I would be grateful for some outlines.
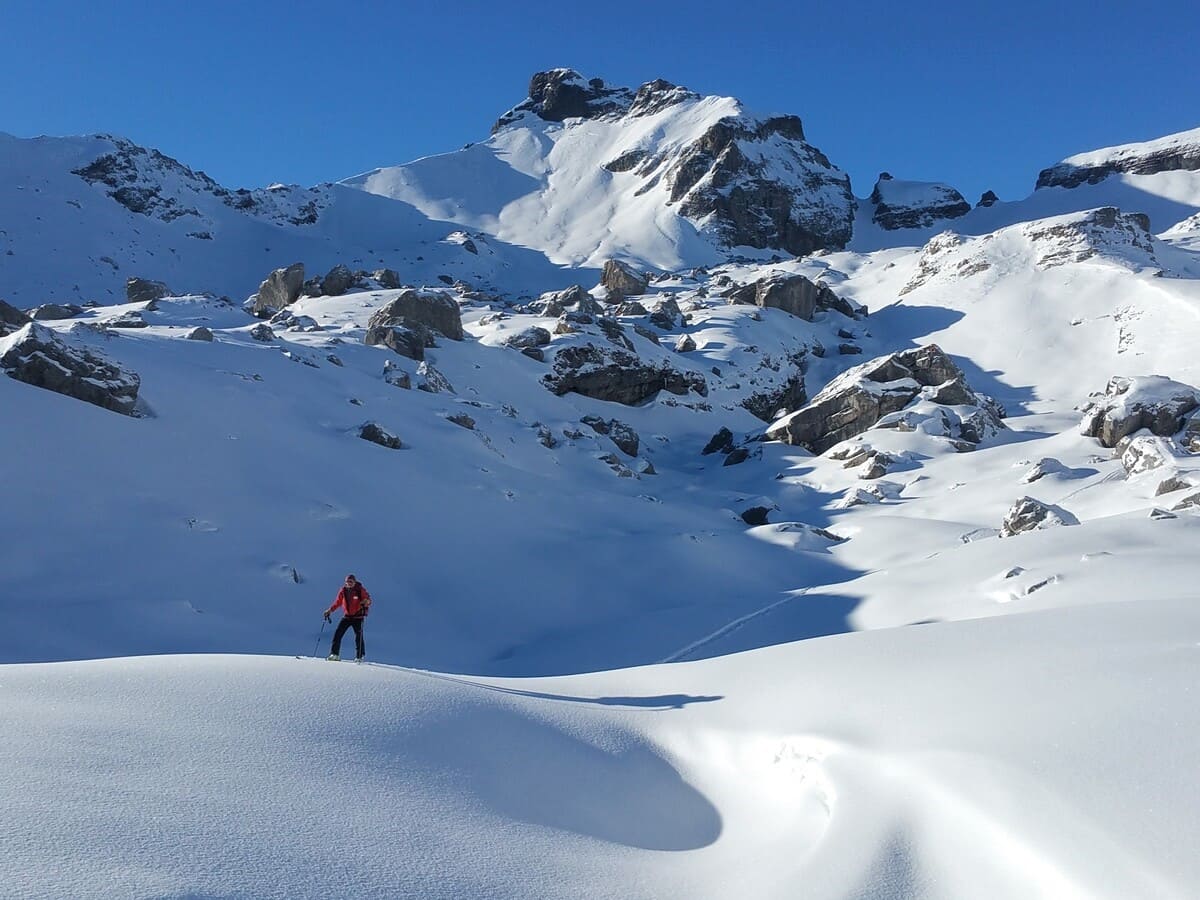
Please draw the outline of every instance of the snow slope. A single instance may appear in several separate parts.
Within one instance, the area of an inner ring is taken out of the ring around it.
[[[583,276],[564,272],[540,254],[477,235],[474,255],[449,238],[459,227],[431,220],[408,205],[335,185],[306,189],[283,187],[234,193],[174,160],[111,136],[20,139],[0,133],[0,296],[22,309],[49,302],[118,304],[125,299],[124,283],[131,275],[163,281],[178,291],[209,291],[243,300],[272,269],[302,261],[311,274],[322,274],[339,262],[355,269],[394,268],[407,283],[434,283],[440,274],[485,288],[503,287],[518,294],[564,287]],[[91,182],[74,173],[90,171]],[[124,203],[110,196],[122,190]]]
[[[6,890],[20,896],[488,897],[862,897],[1183,898],[1197,885],[1194,760],[1200,738],[1189,710],[1200,645],[1200,619],[1191,599],[1148,599],[1112,605],[827,638],[691,664],[555,679],[504,681],[452,677],[399,668],[258,657],[165,657],[3,668],[0,688],[9,723],[1,738]]]

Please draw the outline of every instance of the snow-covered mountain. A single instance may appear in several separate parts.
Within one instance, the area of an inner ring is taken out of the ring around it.
[[[751,117],[738,103],[655,82],[632,91],[556,70],[542,74],[482,144],[327,186],[232,192],[182,164],[114,137],[0,139],[0,430],[6,471],[0,532],[0,671],[4,885],[23,897],[210,896],[1017,898],[1188,897],[1198,885],[1195,763],[1200,737],[1189,711],[1200,631],[1193,595],[1200,497],[1200,230],[1187,137],[1081,156],[1025,200],[968,205],[949,186],[885,179],[856,203],[845,178],[805,141],[797,119]],[[374,594],[363,668],[298,658],[330,649],[320,615],[349,570]],[[759,249],[729,237],[743,227],[765,239]],[[823,248],[793,257],[785,239]]]
[[[724,251],[737,247],[802,253],[844,246],[850,237],[854,207],[849,178],[806,140],[800,119],[794,116],[755,117],[732,97],[704,97],[659,79],[634,90],[607,87],[601,79],[586,81],[574,70],[560,69],[534,75],[527,99],[500,118],[490,139],[456,152],[370,172],[343,183],[408,202],[430,216],[484,230],[512,243],[542,249],[554,262],[595,266],[614,256],[665,269],[715,262]]]

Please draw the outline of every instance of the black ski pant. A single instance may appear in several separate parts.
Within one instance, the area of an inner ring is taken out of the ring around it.
[[[334,633],[331,648],[331,655],[340,656],[340,648],[343,637],[348,629],[353,627],[355,633],[356,647],[356,658],[362,659],[365,655],[365,646],[363,634],[363,628],[364,616],[343,616]]]

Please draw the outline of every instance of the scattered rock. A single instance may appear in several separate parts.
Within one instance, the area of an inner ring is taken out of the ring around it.
[[[547,329],[537,326],[531,326],[507,338],[504,342],[505,346],[519,350],[543,347],[551,343],[552,337]]]
[[[451,414],[446,416],[446,420],[468,430],[474,431],[476,426],[475,420],[469,415],[464,412]]]
[[[808,400],[803,373],[797,370],[780,385],[755,392],[742,400],[740,405],[764,422],[772,422],[780,415],[789,413],[803,407]]]
[[[1079,524],[1078,518],[1061,507],[1044,503],[1027,496],[1018,500],[1010,509],[1003,522],[1000,533],[1000,537],[1010,537],[1021,533],[1058,526]]]
[[[124,415],[134,415],[141,380],[137,374],[124,369],[93,352],[65,344],[49,329],[32,322],[0,340],[0,370],[15,380],[81,400]]]
[[[314,318],[304,315],[296,315],[289,310],[284,309],[270,318],[269,323],[273,326],[284,328],[291,331],[310,332],[320,332],[321,327]]]
[[[373,272],[372,276],[382,289],[399,289],[402,285],[398,272],[389,268],[383,268]]]
[[[432,330],[418,322],[410,326],[400,325],[379,325],[368,328],[364,336],[364,343],[368,346],[385,346],[402,356],[417,361],[424,361],[425,349],[436,346]]]
[[[147,327],[148,324],[143,317],[141,312],[137,311],[129,311],[108,320],[104,323],[107,327],[115,329],[138,329]]]
[[[633,427],[616,419],[602,419],[600,416],[583,416],[580,421],[590,427],[598,433],[609,437],[618,448],[626,455],[630,457],[637,457],[640,445],[640,437]]]
[[[676,352],[683,353],[691,352],[696,350],[697,346],[693,338],[688,334],[684,334],[679,337],[675,344],[674,348]]]
[[[395,450],[404,449],[400,438],[373,422],[367,422],[359,428],[359,438],[377,444],[386,448]]]
[[[273,329],[267,323],[261,323],[254,326],[250,331],[250,335],[254,340],[262,342],[270,342],[276,339]]]
[[[756,305],[762,308],[776,308],[810,322],[819,310],[833,310],[854,319],[864,314],[864,309],[840,297],[825,284],[813,281],[800,274],[780,275],[769,276],[747,285],[743,285],[725,293],[729,303]]]
[[[455,389],[444,375],[427,361],[422,361],[417,369],[418,389],[429,393],[456,393]]]
[[[392,360],[387,360],[384,365],[383,376],[385,382],[401,389],[411,389],[412,386],[410,374],[405,370],[397,366]]]

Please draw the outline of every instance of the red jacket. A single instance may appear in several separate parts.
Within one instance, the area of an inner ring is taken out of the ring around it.
[[[369,593],[361,583],[357,583],[353,588],[347,589],[344,585],[339,591],[335,601],[326,612],[328,614],[339,608],[344,609],[346,616],[353,617],[367,616],[371,600]]]

